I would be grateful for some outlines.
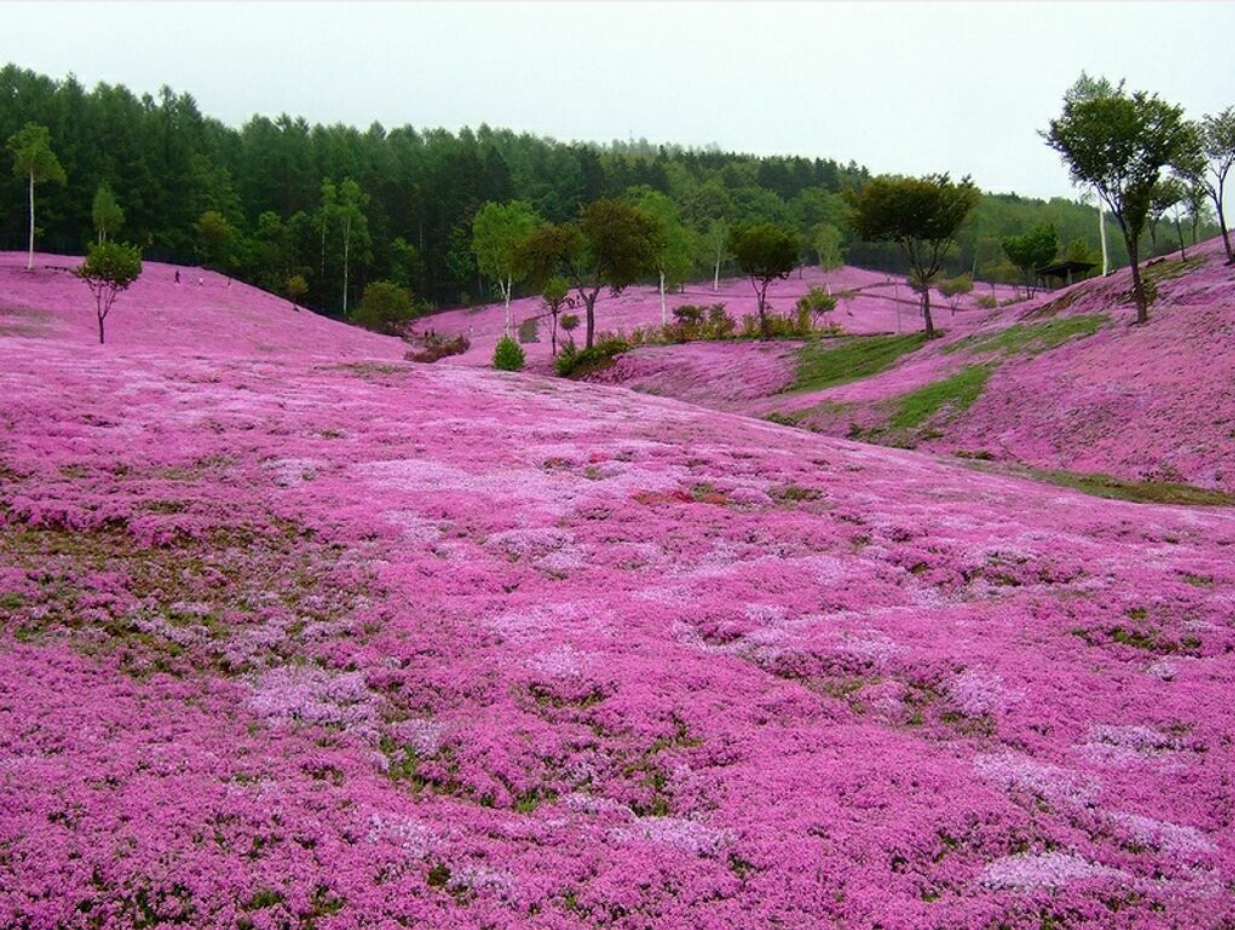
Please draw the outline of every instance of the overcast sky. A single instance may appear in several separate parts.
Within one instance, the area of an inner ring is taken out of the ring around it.
[[[456,2],[447,3],[1,3],[0,60],[61,80],[72,72],[88,88],[101,81],[152,94],[165,84],[194,96],[202,112],[237,128],[255,114],[303,116],[311,122],[457,129],[487,124],[565,141],[646,140],[744,152],[854,160],[874,172],[970,174],[984,190],[1040,197],[1075,196],[1064,167],[1037,135],[1060,110],[1062,95],[1083,70],[1182,105],[1191,119],[1235,105],[1235,3],[859,3],[687,2],[593,3]]]

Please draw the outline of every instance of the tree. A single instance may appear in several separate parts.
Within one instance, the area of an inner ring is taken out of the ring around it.
[[[338,202],[335,208],[337,221],[342,226],[343,242],[343,270],[342,311],[345,318],[348,312],[348,286],[352,240],[356,237],[362,244],[367,245],[369,236],[367,220],[364,211],[369,199],[357,182],[350,178],[345,178],[338,190]]]
[[[831,293],[829,278],[831,272],[843,266],[842,240],[841,230],[829,223],[822,223],[815,228],[814,245],[819,257],[819,266],[824,275],[825,289],[827,293]]]
[[[941,281],[938,287],[942,295],[947,299],[952,315],[957,312],[961,298],[973,291],[973,278],[967,273]]]
[[[496,344],[493,361],[494,367],[499,370],[506,371],[521,371],[525,365],[525,355],[523,349],[512,337],[504,334]]]
[[[309,289],[308,283],[305,277],[300,274],[292,274],[286,281],[286,291],[293,304],[293,308],[299,310],[299,305],[307,294]]]
[[[725,221],[716,219],[710,222],[701,242],[708,250],[709,257],[714,259],[714,269],[713,290],[714,294],[719,288],[719,279],[721,266],[727,256],[727,252],[731,237],[729,226]]]
[[[366,285],[361,301],[354,311],[352,320],[361,327],[387,335],[402,335],[407,324],[418,315],[410,291],[391,282],[377,281]]]
[[[1024,235],[1004,237],[1001,241],[1001,246],[1010,261],[1020,271],[1026,290],[1026,297],[1033,297],[1033,287],[1039,268],[1050,263],[1056,256],[1058,249],[1058,241],[1055,227],[1051,224],[1042,224]]]
[[[142,269],[140,250],[130,245],[112,242],[90,243],[87,258],[73,273],[84,281],[95,298],[100,345],[105,342],[105,321],[118,294],[129,287],[140,276]]]
[[[13,155],[15,175],[28,180],[29,224],[29,245],[27,271],[33,269],[35,230],[35,185],[45,181],[66,184],[66,173],[51,148],[50,132],[48,127],[28,122],[24,127],[8,138],[7,147]]]
[[[505,310],[505,333],[508,337],[512,330],[511,305],[513,282],[522,276],[517,260],[518,245],[537,227],[540,218],[526,201],[513,201],[506,204],[486,203],[476,215],[472,223],[472,247],[480,273],[497,281]]]
[[[646,186],[631,190],[630,195],[635,206],[654,219],[657,225],[655,264],[659,279],[659,292],[662,315],[662,326],[669,324],[666,297],[666,284],[682,285],[690,274],[693,266],[691,237],[679,219],[677,207],[669,197]]]
[[[1181,109],[1143,92],[1125,93],[1121,85],[1114,93],[1083,99],[1066,99],[1061,117],[1050,122],[1049,128],[1043,135],[1049,147],[1059,153],[1069,168],[1073,183],[1092,186],[1114,216],[1124,238],[1131,269],[1137,323],[1147,323],[1149,298],[1142,281],[1139,265],[1139,240],[1144,232],[1154,189],[1164,168],[1184,161],[1188,146],[1194,142],[1196,136],[1186,130]]]
[[[767,340],[770,335],[767,318],[766,293],[772,281],[787,278],[797,265],[800,249],[800,240],[794,230],[771,223],[763,223],[752,227],[735,230],[732,237],[732,251],[738,264],[751,279],[757,297],[761,339]]]
[[[224,215],[216,210],[204,211],[194,225],[194,230],[198,238],[198,249],[204,263],[207,267],[217,270],[228,270],[231,264],[231,247],[236,235],[236,231]]]
[[[1173,210],[1184,201],[1187,192],[1184,184],[1177,176],[1167,176],[1159,179],[1152,190],[1147,221],[1150,237],[1150,255],[1157,254],[1157,229],[1159,224]]]
[[[109,235],[113,235],[122,227],[124,220],[124,213],[107,183],[101,183],[96,191],[92,207],[92,219],[100,243],[107,241]]]
[[[1122,82],[1118,89],[1106,77],[1092,78],[1083,70],[1080,77],[1065,93],[1065,100],[1075,102],[1090,100],[1113,95],[1122,89]],[[1101,249],[1101,258],[1102,276],[1109,274],[1109,253],[1107,239],[1107,227],[1103,200],[1093,192],[1087,192],[1081,196],[1081,202],[1088,203],[1091,197],[1097,200],[1099,220],[1099,233]]]
[[[517,258],[529,279],[540,285],[559,272],[570,282],[584,304],[586,321],[586,349],[593,348],[595,332],[595,303],[601,289],[608,287],[615,296],[644,276],[654,272],[658,240],[658,226],[654,219],[630,204],[613,200],[602,199],[584,206],[579,223],[562,225],[548,224],[537,229],[520,245]]]
[[[1222,236],[1228,264],[1235,263],[1235,258],[1226,222],[1223,204],[1225,180],[1235,162],[1235,107],[1228,107],[1216,116],[1206,115],[1199,124],[1190,124],[1201,157],[1190,160],[1184,159],[1184,172],[1190,181],[1202,186],[1215,206],[1220,231]]]
[[[560,277],[553,277],[546,282],[542,291],[542,299],[551,316],[551,337],[552,355],[557,356],[557,344],[556,339],[559,322],[559,314],[566,303],[569,292],[569,282]]]
[[[916,178],[882,176],[874,178],[857,191],[849,189],[845,196],[851,211],[847,221],[861,239],[872,242],[894,242],[900,247],[910,266],[910,280],[921,295],[921,305],[926,337],[930,339],[936,336],[930,309],[930,286],[942,269],[944,259],[954,243],[959,230],[980,199],[980,193],[967,176],[955,184],[946,173]]]

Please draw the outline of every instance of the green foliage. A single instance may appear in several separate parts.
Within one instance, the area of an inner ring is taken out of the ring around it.
[[[387,281],[377,281],[367,285],[363,293],[362,299],[353,312],[352,322],[364,328],[387,335],[403,335],[409,323],[419,315],[411,294],[407,289]]]
[[[655,221],[656,227],[654,265],[664,284],[672,286],[681,284],[688,280],[694,266],[693,260],[694,244],[690,235],[682,224],[676,204],[666,195],[647,186],[631,189],[627,195],[633,205]]]
[[[87,258],[73,273],[85,282],[95,299],[100,345],[105,342],[105,321],[118,294],[126,289],[140,276],[142,269],[140,250],[133,246],[109,241],[90,244]]]
[[[16,176],[26,179],[28,187],[29,217],[29,255],[27,268],[32,270],[36,227],[34,192],[36,184],[49,181],[63,185],[67,180],[66,174],[51,147],[50,130],[45,126],[29,122],[7,139],[7,146],[13,157],[13,169]]]
[[[124,214],[109,186],[105,183],[101,183],[96,190],[92,206],[92,218],[99,242],[105,241],[123,226]]]
[[[924,345],[925,337],[921,333],[891,336],[863,336],[809,343],[801,348],[798,353],[795,381],[791,389],[795,391],[813,391],[848,383],[875,375],[891,367],[904,355],[916,351]]]
[[[890,428],[901,430],[911,429],[925,422],[946,407],[955,415],[967,410],[979,397],[992,371],[991,367],[986,365],[969,365],[951,377],[927,385],[897,398],[896,409],[889,421]]]
[[[967,176],[955,184],[946,173],[917,178],[882,176],[874,179],[857,191],[848,191],[846,197],[850,210],[848,221],[855,233],[864,240],[896,243],[910,265],[910,277],[919,283],[926,336],[932,339],[935,335],[930,309],[930,286],[942,269],[944,259],[954,243],[959,230],[980,199],[980,193]]]
[[[1129,256],[1133,277],[1133,294],[1137,309],[1137,322],[1148,321],[1148,300],[1140,279],[1138,243],[1145,230],[1152,204],[1153,192],[1164,168],[1189,160],[1190,148],[1200,145],[1195,134],[1187,131],[1181,108],[1143,92],[1125,93],[1122,84],[1101,93],[1066,97],[1061,117],[1051,121],[1044,137],[1049,147],[1059,153],[1069,168],[1074,183],[1094,187],[1119,224]]]
[[[1051,263],[1054,259],[1058,250],[1058,241],[1056,231],[1052,224],[1044,224],[1023,235],[1006,237],[1000,242],[1003,250],[1013,265],[1021,272],[1027,295],[1031,296],[1038,269]]]
[[[506,371],[521,371],[525,365],[525,357],[523,349],[516,341],[508,336],[503,335],[499,340],[495,348],[493,363],[496,369]]]
[[[480,273],[497,281],[503,301],[509,305],[513,281],[522,279],[524,270],[518,262],[519,245],[535,230],[539,220],[531,205],[524,201],[513,201],[505,204],[487,202],[476,215],[472,223],[472,247]]]
[[[948,302],[949,306],[953,313],[957,311],[961,298],[973,291],[973,279],[968,273],[946,279],[939,283],[938,289]]]
[[[539,329],[539,321],[537,317],[528,317],[520,322],[517,332],[517,339],[520,344],[524,344],[535,343],[539,341],[538,331]]]
[[[686,304],[676,307],[672,312],[675,319],[658,333],[652,336],[652,340],[678,344],[700,340],[722,340],[732,336],[736,328],[736,322],[727,314],[725,303],[718,303],[707,306]]]
[[[579,378],[612,365],[613,358],[630,350],[631,346],[629,342],[619,336],[599,339],[594,347],[577,350],[572,343],[568,344],[555,359],[555,368],[559,376]]]
[[[309,289],[308,283],[305,277],[300,274],[294,274],[288,277],[285,287],[286,291],[294,306],[300,304],[303,300]]]
[[[826,274],[843,266],[842,241],[842,235],[840,230],[830,223],[823,223],[815,228],[813,244],[818,254],[819,260],[819,267]]]
[[[771,337],[766,298],[768,288],[773,280],[786,278],[797,265],[800,252],[800,241],[796,231],[773,223],[761,223],[751,227],[734,229],[731,239],[731,249],[741,269],[751,280],[757,296],[761,338],[766,339]]]
[[[836,308],[838,301],[836,297],[817,287],[811,287],[806,294],[799,298],[796,307],[799,311],[804,311],[809,314],[822,314],[831,312]]]
[[[199,253],[204,264],[208,267],[220,270],[228,269],[231,265],[231,248],[236,235],[236,231],[226,217],[217,210],[208,210],[201,214],[194,226],[194,230],[198,238]]]
[[[568,333],[572,332],[579,326],[581,321],[578,315],[574,314],[566,314],[562,316],[560,323],[562,329]]]

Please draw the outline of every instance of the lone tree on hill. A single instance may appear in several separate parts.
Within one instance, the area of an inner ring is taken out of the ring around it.
[[[767,291],[772,281],[787,278],[797,265],[801,246],[798,235],[794,230],[771,223],[763,223],[752,227],[735,229],[732,234],[731,249],[739,266],[750,278],[755,289],[760,323],[760,339],[767,340],[770,336],[767,317]]]
[[[8,138],[7,146],[14,157],[14,175],[28,179],[29,223],[29,245],[27,271],[33,269],[35,230],[35,185],[44,181],[51,181],[61,184],[66,184],[66,173],[51,148],[50,132],[47,127],[33,123],[28,124]]]
[[[547,224],[533,232],[520,246],[518,253],[520,266],[527,271],[527,277],[540,287],[560,270],[583,301],[586,315],[586,349],[593,348],[595,331],[595,303],[601,289],[607,286],[615,296],[644,276],[655,273],[659,234],[657,221],[632,205],[614,200],[598,200],[584,207],[579,223],[562,225]]]
[[[105,342],[104,323],[118,294],[129,287],[142,273],[140,250],[133,246],[112,242],[90,244],[87,258],[73,273],[85,282],[95,298],[100,345]]]
[[[1058,152],[1068,166],[1074,184],[1092,186],[1114,216],[1124,238],[1131,268],[1137,324],[1148,322],[1149,297],[1140,274],[1138,245],[1146,226],[1154,191],[1164,168],[1188,161],[1189,146],[1196,146],[1196,134],[1187,130],[1181,109],[1143,92],[1126,93],[1121,84],[1113,93],[1081,98],[1065,98],[1063,111],[1043,135],[1049,147]]]
[[[930,306],[930,288],[941,271],[944,259],[954,243],[957,233],[980,199],[980,193],[968,176],[955,184],[946,173],[916,178],[877,176],[857,191],[846,191],[846,199],[851,211],[847,219],[854,232],[865,241],[889,241],[900,246],[910,265],[910,283],[920,293],[926,338],[931,339],[936,337]]]

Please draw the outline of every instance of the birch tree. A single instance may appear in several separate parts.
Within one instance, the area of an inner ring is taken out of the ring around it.
[[[513,201],[505,204],[487,202],[476,215],[472,224],[472,250],[476,257],[479,273],[497,281],[505,312],[504,333],[509,337],[512,332],[511,306],[513,283],[522,277],[520,264],[517,260],[518,245],[537,228],[539,217],[526,201]]]
[[[27,123],[24,128],[13,134],[7,141],[7,146],[13,155],[15,175],[26,179],[28,184],[29,223],[28,270],[32,270],[36,227],[35,222],[35,185],[47,181],[66,184],[66,173],[51,148],[50,132],[47,127],[33,123]]]

